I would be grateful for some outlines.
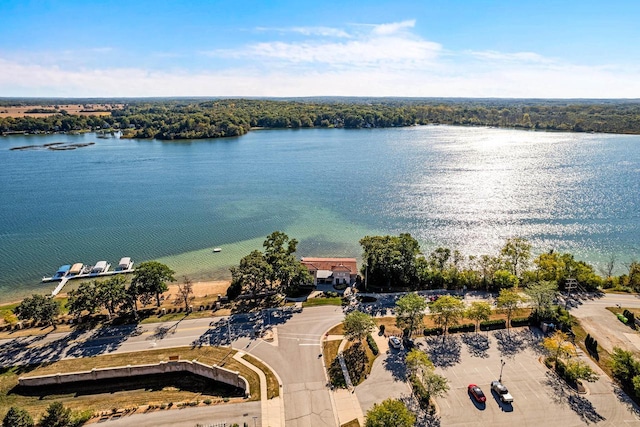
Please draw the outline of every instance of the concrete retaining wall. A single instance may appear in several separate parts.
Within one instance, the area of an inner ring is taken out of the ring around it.
[[[211,366],[197,361],[177,361],[161,362],[157,364],[139,365],[133,365],[95,369],[88,371],[28,377],[19,377],[19,386],[44,386],[60,384],[67,384],[77,382],[112,379],[180,372],[188,372],[242,389],[248,397],[250,392],[248,381],[236,372],[215,365]]]

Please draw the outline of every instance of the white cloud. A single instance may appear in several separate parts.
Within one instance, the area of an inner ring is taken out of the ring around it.
[[[307,36],[303,41],[280,40],[251,44],[232,50],[218,50],[208,53],[209,58],[201,57],[201,70],[177,69],[154,70],[139,66],[121,67],[73,64],[66,61],[52,62],[53,55],[39,61],[37,55],[0,57],[0,93],[4,96],[101,96],[105,97],[120,96],[332,96],[498,97],[549,98],[640,98],[640,68],[623,64],[587,66],[545,57],[535,52],[451,51],[433,41],[426,40],[409,31],[415,24],[415,20],[396,23],[359,27],[344,37],[337,33],[334,39],[321,38],[324,27],[297,28],[297,33]],[[161,52],[149,53],[149,58],[161,56]]]
[[[260,27],[256,28],[257,31],[266,32],[275,32],[283,34],[286,33],[296,33],[308,36],[337,37],[335,38],[348,38],[352,36],[343,29],[321,26],[315,27],[291,27],[287,28],[277,27],[274,28],[270,27]]]
[[[374,25],[373,33],[380,35],[389,35],[394,34],[404,29],[411,28],[415,26],[416,20],[406,20],[399,22]]]

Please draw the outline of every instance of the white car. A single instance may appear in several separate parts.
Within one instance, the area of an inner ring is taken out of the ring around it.
[[[491,387],[494,392],[499,396],[500,400],[504,403],[512,403],[514,399],[513,398],[513,397],[509,392],[507,388],[499,381],[492,381],[491,383]]]
[[[402,344],[399,338],[394,336],[391,336],[389,339],[389,346],[395,349],[400,349],[402,345]]]

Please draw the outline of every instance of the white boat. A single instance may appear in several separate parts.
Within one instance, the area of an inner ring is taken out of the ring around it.
[[[133,262],[132,262],[130,257],[124,257],[120,259],[120,260],[117,267],[116,267],[115,271],[124,271],[131,270],[133,266]]]
[[[218,247],[219,248],[214,248],[213,251],[215,253],[221,252],[222,249]]]
[[[108,261],[98,261],[91,270],[91,275],[96,275],[107,272],[110,266],[111,265],[106,262]]]

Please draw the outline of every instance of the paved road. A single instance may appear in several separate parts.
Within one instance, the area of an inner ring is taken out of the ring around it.
[[[206,427],[220,425],[231,426],[234,422],[241,426],[245,423],[249,426],[260,426],[262,421],[260,402],[247,402],[238,404],[207,407],[188,408],[176,410],[157,411],[144,414],[135,414],[117,419],[111,419],[98,423],[104,427],[127,427],[131,426],[142,427],[193,427],[199,424]]]
[[[612,353],[613,347],[619,347],[636,353],[640,357],[640,335],[635,331],[618,320],[606,307],[614,307],[617,305],[628,308],[640,308],[640,298],[635,295],[613,294],[605,294],[603,297],[590,299],[575,299],[570,301],[573,305],[570,309],[571,313],[579,319],[585,330],[591,334],[597,339],[599,344],[608,351]]]
[[[336,426],[336,420],[321,357],[321,338],[325,331],[342,320],[344,315],[341,307],[326,306],[306,309],[299,313],[287,310],[267,310],[259,315],[240,315],[222,318],[185,320],[147,325],[106,328],[82,333],[59,333],[36,337],[29,337],[0,341],[0,363],[4,365],[38,363],[62,359],[193,345],[228,345],[230,338],[234,348],[256,355],[272,366],[282,379],[286,426]],[[273,345],[254,337],[255,328],[262,323],[277,329],[278,345]]]
[[[278,346],[260,340],[256,341],[245,337],[236,341],[235,346],[264,360],[278,373],[283,383],[283,392],[285,408],[285,418],[287,427],[326,426],[337,426],[337,420],[333,408],[321,357],[321,339],[324,332],[342,320],[344,315],[341,307],[327,306],[323,307],[306,308],[302,314],[296,314],[288,321],[277,328]]]

